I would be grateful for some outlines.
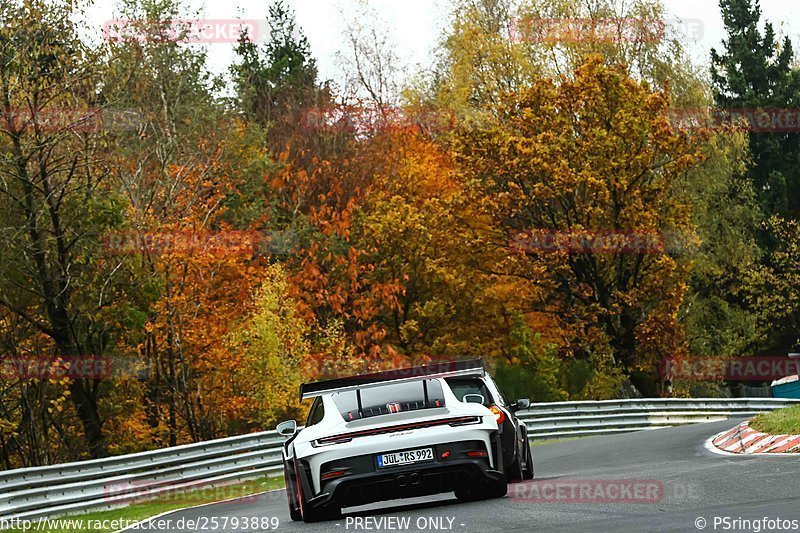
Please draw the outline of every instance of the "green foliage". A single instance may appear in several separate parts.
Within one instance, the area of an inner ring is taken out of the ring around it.
[[[92,356],[114,355],[120,335],[111,306],[122,285],[114,267],[102,254],[102,234],[122,225],[125,200],[110,184],[109,154],[116,148],[113,134],[97,119],[109,106],[100,95],[101,88],[116,81],[106,68],[106,48],[90,46],[81,40],[81,28],[76,21],[80,8],[71,2],[52,5],[37,1],[4,2],[0,8],[0,99],[3,103],[0,133],[0,312],[2,353],[20,356]],[[52,456],[78,458],[88,453],[96,457],[105,454],[106,444],[98,403],[105,386],[100,380],[80,379],[32,380],[11,380],[0,399],[2,416],[21,425],[4,445],[25,450],[24,464],[34,465],[50,461]],[[23,442],[39,442],[40,446],[27,447]]]
[[[610,353],[604,354],[592,354],[590,361],[593,372],[583,389],[572,399],[581,400],[594,400],[615,399],[622,396],[623,386],[628,379],[634,380],[635,373],[627,374],[622,367],[614,363]],[[640,376],[639,383],[652,379],[652,372],[647,372]],[[644,386],[640,385],[641,390],[648,391]],[[650,390],[655,389],[651,385]]]
[[[513,326],[510,337],[511,347],[509,351],[510,359],[501,359],[495,370],[495,377],[502,388],[512,402],[519,398],[529,398],[535,402],[557,401],[569,399],[568,392],[562,388],[571,386],[567,366],[559,359],[555,346],[543,342],[540,333],[534,333],[520,315],[513,317]]]
[[[496,379],[511,401],[517,398],[529,398],[533,401],[539,402],[573,400],[615,399],[621,396],[626,376],[621,367],[613,362],[607,349],[605,355],[600,355],[603,349],[602,345],[586,359],[560,358],[555,344],[544,342],[540,333],[534,333],[519,315],[513,318],[513,326],[510,337],[510,359],[500,359],[495,368]]]
[[[297,28],[293,12],[280,0],[276,0],[269,7],[270,40],[262,46],[252,42],[247,34],[242,35],[236,49],[238,60],[231,70],[237,90],[238,103],[248,115],[264,126],[272,126],[289,112],[308,109],[313,103],[317,88],[317,70],[307,39]]]
[[[788,36],[779,42],[771,22],[765,22],[761,31],[761,9],[757,0],[721,0],[720,5],[727,34],[722,52],[711,50],[711,73],[715,101],[722,109],[759,109],[763,108],[796,109],[800,103],[800,73],[795,69],[792,43]],[[771,133],[753,130],[750,134],[750,149],[754,164],[748,173],[757,194],[760,206],[766,216],[791,214],[796,217],[800,210],[800,133]]]
[[[748,277],[749,299],[758,314],[759,326],[767,338],[765,345],[773,347],[779,353],[794,351],[800,346],[800,222],[773,217],[766,226],[770,236],[778,243],[773,253],[766,258],[763,264],[753,270]]]
[[[242,356],[241,377],[244,396],[254,400],[256,412],[254,418],[261,427],[271,427],[276,422],[289,418],[297,418],[300,413],[297,409],[297,395],[302,378],[302,365],[309,357],[310,347],[307,337],[309,333],[308,326],[298,314],[296,302],[289,296],[286,276],[281,267],[276,264],[269,269],[259,292],[255,297],[255,306],[251,316],[230,338],[230,349]]]
[[[693,292],[687,299],[684,306],[684,317],[689,345],[689,353],[694,355],[709,356],[733,357],[748,353],[752,346],[759,339],[755,313],[743,306],[730,303],[720,296]]]
[[[0,118],[0,342],[3,354],[99,354],[139,360],[142,372],[118,380],[11,379],[0,382],[0,458],[8,468],[123,452],[266,428],[283,419],[303,416],[295,398],[299,382],[428,360],[485,356],[508,394],[540,401],[612,398],[659,392],[655,370],[661,357],[685,354],[732,356],[764,349],[781,353],[800,344],[800,225],[800,146],[797,135],[718,130],[682,131],[665,118],[670,111],[718,105],[725,108],[800,107],[800,81],[790,40],[779,40],[753,0],[721,0],[727,35],[723,52],[711,52],[711,85],[686,56],[683,37],[670,31],[665,6],[657,0],[457,0],[430,76],[404,90],[405,101],[431,114],[418,122],[411,109],[393,109],[391,74],[400,68],[377,29],[358,24],[349,35],[356,54],[347,78],[382,87],[371,98],[391,115],[387,124],[359,124],[358,133],[325,121],[345,95],[321,80],[309,44],[284,0],[269,4],[270,39],[262,45],[243,35],[231,71],[233,94],[209,72],[205,48],[185,45],[173,22],[196,17],[184,0],[122,1],[118,16],[137,28],[137,36],[92,45],[82,42],[77,3],[19,0],[0,6],[0,94],[6,103]],[[510,245],[522,231],[627,232],[663,236],[667,250],[543,253]],[[256,242],[222,251],[115,253],[102,240],[118,232],[235,234],[238,230]],[[99,109],[135,118],[130,127],[17,129],[8,111],[28,106],[33,114],[72,108]],[[623,22],[614,35],[528,39],[526,23],[564,18]],[[720,384],[675,383],[675,395],[721,395]],[[450,131],[434,129],[430,123],[456,115],[461,123]]]
[[[758,338],[755,313],[747,306],[745,281],[748,272],[758,263],[761,253],[757,245],[755,236],[760,224],[760,213],[751,183],[744,175],[746,168],[746,135],[736,131],[722,130],[708,140],[703,149],[705,157],[702,165],[688,173],[677,185],[692,199],[692,218],[696,226],[699,246],[689,247],[681,251],[694,262],[690,279],[691,289],[681,310],[681,318],[686,328],[690,354],[706,356],[737,356],[751,351]]]
[[[732,267],[714,279],[718,286],[727,287],[728,296],[718,293],[731,307],[719,304],[710,309],[714,318],[731,311],[731,323],[737,331],[723,337],[732,339],[734,347],[749,339],[748,348],[770,353],[781,353],[795,345],[798,339],[797,321],[791,304],[782,296],[792,290],[794,249],[797,238],[793,222],[800,212],[800,134],[754,130],[748,133],[750,160],[746,169],[734,169],[734,175],[745,176],[747,188],[739,187],[744,193],[734,206],[724,201],[722,213],[731,224],[721,225],[715,233],[726,246],[708,255],[720,264],[720,259],[733,258],[727,263]],[[724,109],[796,109],[800,103],[800,70],[796,68],[792,42],[787,36],[780,40],[771,22],[763,22],[759,2],[750,0],[722,0],[720,4],[727,33],[723,51],[711,50],[712,89],[717,105]],[[743,229],[755,237],[755,241],[740,234]],[[708,280],[699,280],[698,287],[709,287]],[[736,218],[747,221],[745,225],[733,223]],[[758,245],[754,251],[752,241]],[[697,331],[695,337],[703,338]]]

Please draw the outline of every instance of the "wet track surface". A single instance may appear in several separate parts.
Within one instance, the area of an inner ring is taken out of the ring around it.
[[[281,531],[453,531],[457,532],[532,531],[769,531],[800,522],[800,457],[739,457],[716,455],[704,449],[707,438],[736,424],[736,420],[610,436],[603,436],[542,444],[533,448],[537,480],[510,485],[507,498],[462,504],[451,494],[381,503],[348,510],[336,521],[307,524],[290,521],[284,491],[276,491],[243,499],[174,512],[159,518],[171,520],[169,531],[230,531],[234,532]],[[138,531],[158,530],[156,523],[142,525]]]

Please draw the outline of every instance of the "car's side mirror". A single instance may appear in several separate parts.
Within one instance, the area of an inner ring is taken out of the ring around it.
[[[521,398],[523,399],[518,399],[514,405],[512,406],[512,410],[516,412],[516,411],[528,409],[529,408],[531,404],[530,400],[526,398]]]
[[[463,402],[468,403],[475,403],[484,404],[485,400],[484,396],[480,394],[467,394],[463,396]]]
[[[277,425],[276,430],[279,435],[286,437],[291,437],[297,433],[297,422],[294,420],[290,420],[288,421],[284,421]]]

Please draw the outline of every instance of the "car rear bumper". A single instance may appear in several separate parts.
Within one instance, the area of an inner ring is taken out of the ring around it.
[[[506,482],[504,473],[491,467],[488,457],[466,457],[464,453],[458,453],[459,447],[463,451],[473,448],[472,443],[458,442],[435,446],[436,456],[434,461],[380,469],[375,467],[366,472],[366,460],[373,461],[373,456],[354,457],[349,462],[337,461],[336,469],[346,464],[354,465],[353,472],[336,479],[327,480],[322,486],[320,493],[306,500],[305,504],[311,508],[337,508],[354,506],[395,499],[417,497]],[[305,467],[299,471],[304,491],[310,491],[309,469]],[[497,433],[490,439],[497,454],[500,445]],[[452,449],[454,454],[444,460],[441,456],[444,448]]]
[[[491,469],[477,460],[444,465],[397,467],[390,472],[349,477],[330,483],[325,492],[306,502],[308,506],[313,508],[328,507],[348,507],[395,499],[409,498],[456,491],[460,488],[471,486],[478,486],[493,482],[501,482],[504,478],[502,473]]]

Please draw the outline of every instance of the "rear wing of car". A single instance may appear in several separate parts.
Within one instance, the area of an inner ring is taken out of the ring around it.
[[[477,359],[449,362],[434,363],[432,364],[347,377],[302,384],[300,388],[300,399],[303,400],[334,392],[339,392],[351,390],[358,390],[369,387],[379,386],[388,382],[400,382],[444,377],[463,376],[483,376],[485,372],[482,359]]]

